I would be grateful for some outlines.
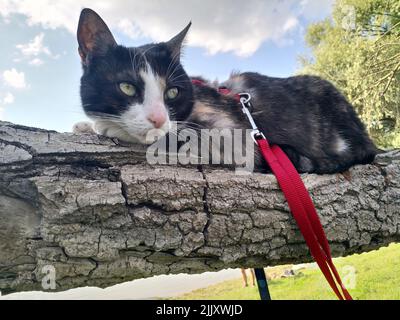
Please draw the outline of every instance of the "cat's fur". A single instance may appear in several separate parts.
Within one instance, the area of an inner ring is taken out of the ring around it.
[[[83,107],[87,114],[95,120],[96,131],[100,134],[130,142],[148,143],[145,138],[147,133],[154,128],[152,117],[162,113],[165,121],[161,128],[164,133],[168,132],[171,121],[178,121],[181,125],[193,128],[218,129],[249,129],[250,126],[237,101],[231,97],[221,95],[213,86],[193,86],[180,62],[181,47],[190,25],[178,35],[168,42],[133,48],[128,48],[118,45],[103,20],[93,11],[85,8],[81,15],[78,31],[79,52],[81,56],[84,73],[81,82],[81,94]],[[364,164],[373,161],[377,151],[352,107],[333,85],[317,77],[301,76],[284,79],[272,78],[255,73],[234,74],[224,85],[234,93],[246,91],[252,94],[254,109],[253,113],[255,121],[271,143],[281,146],[300,172],[332,173],[344,171],[356,164]],[[139,95],[133,99],[120,93],[117,84],[122,82],[129,82],[137,87]],[[173,101],[163,99],[166,88],[178,87],[180,92],[179,98]],[[258,169],[267,167],[256,149],[255,154],[255,164]],[[222,148],[211,152],[223,152]]]
[[[190,24],[179,34],[168,42],[146,45],[134,48],[128,48],[117,44],[112,34],[102,19],[93,11],[89,9],[84,9],[81,14],[77,35],[84,74],[81,79],[81,98],[83,107],[87,115],[94,120],[97,133],[130,142],[147,143],[146,136],[149,131],[156,128],[166,133],[170,130],[171,121],[183,121],[189,116],[193,103],[192,85],[180,62],[181,48]],[[129,83],[136,87],[138,94],[134,97],[126,96],[119,88],[120,83]],[[175,87],[179,88],[179,96],[172,101],[167,101],[164,97],[166,89]]]
[[[274,78],[255,73],[234,74],[222,85],[232,91],[232,93],[249,92],[252,96],[254,117],[258,126],[272,144],[280,145],[289,156],[299,171],[306,172],[327,173],[342,172],[354,165],[371,163],[377,153],[377,149],[367,134],[364,126],[358,117],[352,106],[340,92],[329,82],[314,76],[298,76],[287,78]]]

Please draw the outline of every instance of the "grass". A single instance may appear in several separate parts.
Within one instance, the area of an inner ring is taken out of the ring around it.
[[[342,258],[335,259],[335,264],[345,283],[354,299],[365,300],[400,300],[400,244],[393,244],[388,247],[382,248],[380,250]],[[283,278],[269,281],[269,286],[271,294],[273,300],[327,300],[336,299],[322,274],[319,269],[311,268],[307,268],[296,272],[295,276],[288,278]],[[192,292],[175,298],[177,300],[259,300],[258,289],[255,287],[250,287],[244,288],[240,277],[236,280],[228,281]]]

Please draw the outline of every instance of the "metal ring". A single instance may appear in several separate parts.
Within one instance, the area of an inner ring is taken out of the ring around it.
[[[266,137],[265,136],[260,130],[256,129],[251,132],[251,136],[256,145],[258,145],[257,139],[257,135],[260,139],[265,139],[266,141]]]
[[[252,98],[250,94],[248,93],[239,93],[240,99],[241,102],[245,104],[246,104],[250,102]]]

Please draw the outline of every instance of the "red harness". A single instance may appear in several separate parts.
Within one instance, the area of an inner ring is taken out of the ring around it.
[[[261,153],[273,172],[287,200],[290,209],[306,242],[311,254],[321,270],[332,289],[340,300],[352,300],[351,296],[345,287],[336,268],[333,263],[330,248],[323,228],[311,198],[299,174],[287,156],[278,145],[271,146],[266,138],[258,129],[255,125],[248,108],[251,95],[245,94],[249,98],[245,99],[242,94],[238,94],[233,97],[242,104],[243,110],[248,117],[253,126],[253,137]],[[218,88],[219,93],[223,95],[231,95],[230,90],[225,88]],[[205,86],[204,82],[197,80],[191,80],[194,85]]]

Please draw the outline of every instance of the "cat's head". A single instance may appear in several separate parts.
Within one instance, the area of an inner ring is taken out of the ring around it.
[[[140,47],[128,48],[117,44],[111,32],[103,20],[93,11],[89,9],[84,9],[81,14],[78,30],[79,53],[81,57],[84,73],[81,80],[81,96],[83,108],[89,117],[106,125],[105,132],[108,125],[121,131],[124,140],[134,142],[147,143],[146,136],[151,129],[159,129],[166,134],[170,129],[172,121],[184,121],[189,115],[193,106],[193,93],[191,81],[181,65],[180,60],[182,45],[189,28],[190,24],[179,34],[167,42],[145,45]]]

